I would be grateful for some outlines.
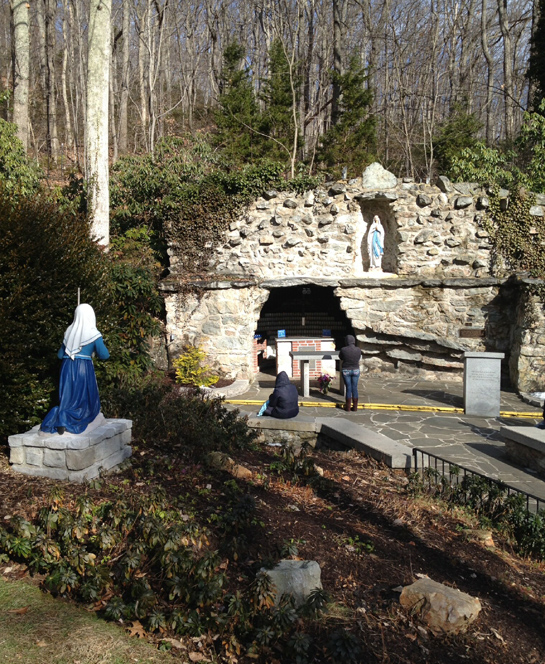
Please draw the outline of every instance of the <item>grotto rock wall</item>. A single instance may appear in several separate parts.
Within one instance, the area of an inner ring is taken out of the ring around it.
[[[362,368],[364,372],[406,373],[424,378],[462,378],[464,351],[497,351],[509,354],[512,341],[512,322],[518,317],[517,288],[512,283],[494,279],[457,279],[445,280],[369,278],[338,280],[292,278],[283,280],[233,282],[228,280],[194,284],[204,289],[199,296],[191,295],[182,300],[173,293],[166,298],[168,319],[171,331],[171,354],[176,357],[187,342],[202,345],[216,369],[228,377],[252,378],[253,335],[257,327],[260,312],[272,289],[288,286],[310,284],[332,288],[353,326],[363,355]],[[473,338],[460,337],[460,330],[476,330],[483,335]]]
[[[231,224],[223,243],[215,248],[209,271],[217,275],[233,275],[271,279],[288,275],[292,277],[331,278],[361,277],[369,271],[367,232],[374,215],[378,213],[385,228],[385,251],[382,268],[384,272],[404,276],[413,275],[451,278],[487,275],[490,258],[490,244],[488,235],[481,225],[483,211],[489,205],[484,190],[472,184],[452,184],[444,177],[435,186],[394,179],[395,185],[384,189],[383,182],[351,180],[347,183],[334,183],[299,196],[284,192],[267,192],[250,206],[240,218]],[[176,246],[169,249],[172,276],[183,271],[183,255]]]
[[[464,350],[504,352],[512,383],[522,391],[545,390],[545,320],[543,309],[524,280],[490,278],[491,242],[481,223],[489,203],[484,189],[474,184],[455,184],[442,177],[433,185],[400,180],[374,163],[358,179],[330,184],[298,196],[283,192],[267,191],[230,225],[223,242],[216,247],[206,276],[194,279],[183,273],[183,256],[178,246],[170,246],[171,274],[162,283],[166,305],[170,359],[178,356],[187,342],[202,345],[218,372],[228,377],[253,378],[253,338],[262,308],[272,289],[309,284],[331,288],[351,322],[363,353],[363,371],[401,373],[427,378],[462,378]],[[379,214],[386,232],[382,271],[370,270],[367,249],[367,232],[374,215]],[[540,197],[531,214],[544,215],[545,197]],[[188,294],[188,285],[196,290]]]

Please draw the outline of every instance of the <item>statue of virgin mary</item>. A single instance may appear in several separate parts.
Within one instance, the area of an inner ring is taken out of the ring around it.
[[[378,215],[375,215],[374,217],[368,233],[368,248],[370,269],[381,270],[382,264],[382,259],[384,252],[384,239],[385,233],[382,224]]]
[[[82,433],[99,415],[101,408],[93,362],[93,355],[103,360],[109,359],[109,353],[96,326],[95,312],[89,304],[79,304],[75,311],[73,322],[65,331],[62,345],[58,352],[58,356],[62,361],[59,391],[59,405],[51,409],[44,419],[39,430],[49,434],[57,433],[63,435],[65,431],[75,434]]]

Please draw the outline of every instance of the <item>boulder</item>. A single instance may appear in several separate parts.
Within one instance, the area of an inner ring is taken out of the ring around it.
[[[419,207],[426,207],[432,204],[432,199],[428,196],[424,194],[419,194],[416,199],[416,202]]]
[[[442,192],[447,194],[453,192],[453,188],[452,184],[449,179],[445,176],[439,176],[436,181],[435,184]]]
[[[465,632],[470,624],[476,619],[481,609],[481,604],[479,599],[428,578],[423,578],[410,585],[403,588],[400,598],[400,602],[403,607],[418,614],[427,624],[430,630],[436,635],[445,633],[452,634],[457,634]]]
[[[317,561],[281,560],[273,569],[269,570],[262,569],[261,571],[268,575],[275,586],[276,594],[276,598],[275,603],[278,604],[283,594],[291,594],[295,601],[296,606],[302,605],[306,600],[313,590],[322,588],[321,579],[321,569]]]
[[[330,187],[329,191],[329,195],[331,196],[335,196],[340,195],[346,192],[346,187],[343,183],[337,182]]]
[[[422,244],[428,241],[437,234],[435,230],[427,228],[420,231],[414,240],[414,244]]]
[[[473,198],[470,196],[460,196],[455,199],[454,205],[455,209],[463,209],[470,206],[473,202]]]
[[[370,189],[389,189],[395,187],[397,184],[397,177],[392,173],[383,168],[379,163],[374,162],[364,170],[362,180],[362,187]]]

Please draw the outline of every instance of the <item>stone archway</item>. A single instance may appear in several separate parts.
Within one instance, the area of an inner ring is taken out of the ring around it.
[[[276,370],[277,347],[280,343],[280,331],[285,332],[285,337],[291,344],[290,348],[296,350],[303,345],[310,350],[321,350],[326,343],[328,349],[342,347],[346,334],[354,334],[352,323],[342,308],[340,298],[336,295],[334,286],[322,286],[311,283],[303,283],[293,286],[283,286],[272,288],[268,298],[263,304],[256,325],[254,343],[254,359],[253,364],[256,371],[269,371]],[[327,370],[334,370],[334,366]]]

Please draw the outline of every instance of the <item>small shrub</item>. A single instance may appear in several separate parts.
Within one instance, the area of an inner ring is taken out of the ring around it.
[[[212,451],[229,451],[235,449],[242,449],[251,445],[256,438],[256,434],[239,415],[238,411],[228,411],[218,399],[205,400],[200,396],[183,396],[164,377],[157,373],[148,375],[137,385],[120,387],[109,390],[106,397],[102,397],[104,409],[110,416],[119,416],[132,419],[135,435],[141,440],[154,441],[157,446],[165,445],[170,449],[180,447],[190,448],[200,455],[205,455]]]
[[[190,385],[197,387],[208,387],[214,384],[218,381],[219,377],[211,375],[209,366],[202,364],[206,358],[206,353],[199,347],[188,345],[184,347],[184,353],[177,359],[173,363],[176,373],[176,380],[179,384]]]
[[[545,510],[534,513],[527,511],[524,495],[520,494],[509,494],[505,484],[480,476],[468,474],[459,482],[454,483],[453,478],[459,474],[458,467],[452,467],[449,479],[431,468],[425,470],[423,476],[415,472],[410,478],[408,491],[412,496],[426,492],[451,504],[462,505],[473,510],[484,526],[497,528],[510,538],[514,547],[520,554],[534,557],[545,561]]]
[[[361,662],[362,649],[359,641],[353,633],[341,628],[332,633],[329,638],[327,645],[328,661],[335,662],[341,662],[349,664],[355,664]]]

